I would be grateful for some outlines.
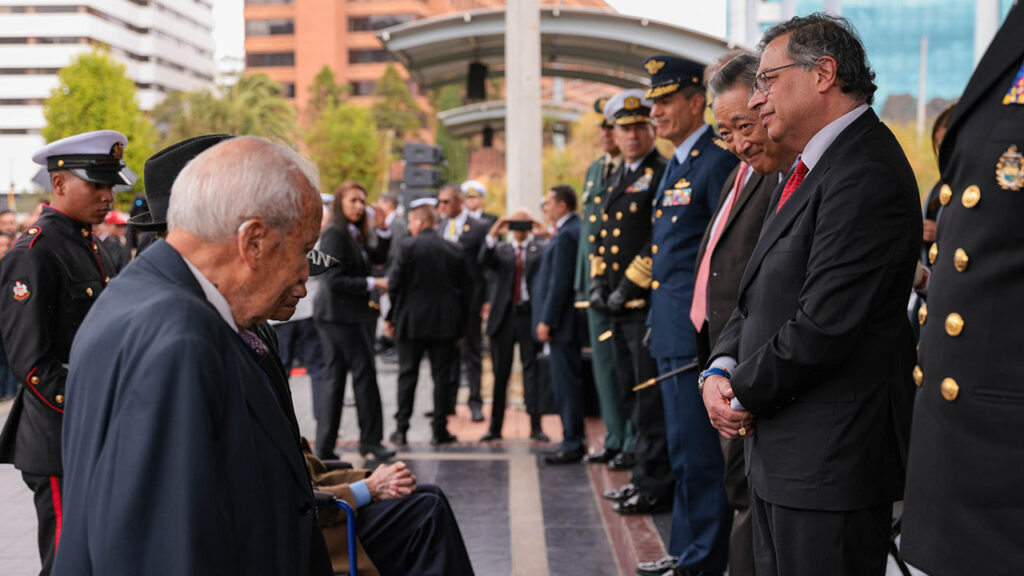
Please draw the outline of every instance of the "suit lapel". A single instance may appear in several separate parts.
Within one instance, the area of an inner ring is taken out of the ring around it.
[[[758,192],[768,176],[752,171],[733,206],[726,222],[722,234],[727,233],[746,203]]]

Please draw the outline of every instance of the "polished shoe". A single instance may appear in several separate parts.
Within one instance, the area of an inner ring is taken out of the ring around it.
[[[474,422],[482,422],[484,419],[481,408],[479,407],[470,407],[471,411],[471,420]]]
[[[531,432],[530,439],[537,442],[542,442],[547,443],[551,441],[549,437],[542,431],[537,429]]]
[[[453,443],[457,441],[456,437],[447,431],[442,432],[444,433],[434,435],[430,442],[431,445],[436,446],[449,443]]]
[[[360,444],[359,451],[364,458],[368,454],[372,454],[372,459],[382,461],[388,460],[395,456],[395,451],[384,447],[380,444],[372,445],[364,445]]]
[[[550,464],[571,464],[580,462],[584,454],[583,448],[569,449],[558,448],[544,455],[545,461]]]
[[[499,434],[495,433],[492,431],[488,431],[485,435],[480,438],[480,442],[500,441],[503,437]]]
[[[636,462],[634,453],[620,452],[608,462],[608,468],[615,471],[626,470],[630,470],[635,466]]]
[[[628,499],[637,493],[637,487],[631,482],[625,484],[618,488],[606,491],[602,495],[603,498],[616,502]]]
[[[620,452],[619,450],[611,449],[606,447],[598,451],[587,454],[584,458],[584,462],[589,463],[594,463],[605,464],[615,458]]]
[[[612,505],[612,510],[620,514],[629,515],[652,514],[671,510],[671,502],[663,502],[657,499],[649,499],[638,492],[632,496],[624,500],[617,502]]]
[[[661,576],[723,576],[723,572],[695,571],[676,566],[674,569],[670,569],[662,573]]]
[[[677,566],[678,559],[674,556],[667,556],[655,561],[640,562],[636,568],[636,573],[641,576],[661,576],[665,574],[670,574]]]
[[[400,445],[407,445],[406,431],[394,431],[390,437],[390,441],[395,444]]]

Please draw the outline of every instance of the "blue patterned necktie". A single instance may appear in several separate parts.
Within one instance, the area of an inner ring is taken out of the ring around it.
[[[240,329],[239,334],[248,346],[261,357],[265,355],[269,352],[269,348],[252,329]]]

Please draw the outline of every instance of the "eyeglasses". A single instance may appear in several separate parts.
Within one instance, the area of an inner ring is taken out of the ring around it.
[[[771,85],[767,76],[768,74],[777,72],[784,69],[799,65],[799,63],[795,62],[790,64],[765,70],[755,77],[754,88],[759,91],[765,96],[769,96]]]
[[[450,199],[439,199],[438,202],[440,204],[448,204],[452,202],[452,200]]]

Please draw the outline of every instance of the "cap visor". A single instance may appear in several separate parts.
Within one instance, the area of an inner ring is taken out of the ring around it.
[[[120,171],[105,171],[82,168],[76,168],[71,170],[71,172],[84,180],[95,183],[103,184],[132,186],[132,182],[127,179]]]
[[[150,212],[144,212],[128,219],[128,224],[141,231],[154,231],[159,232],[167,229],[167,225],[166,221],[152,221]]]

